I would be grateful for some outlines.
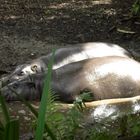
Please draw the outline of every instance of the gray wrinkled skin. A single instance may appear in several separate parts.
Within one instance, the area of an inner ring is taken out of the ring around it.
[[[134,60],[129,58],[113,56],[111,57],[106,57],[90,59],[77,62],[66,65],[58,69],[54,70],[53,70],[52,74],[51,87],[55,94],[59,96],[59,100],[65,102],[70,102],[74,101],[79,94],[84,90],[87,89],[92,92],[93,96],[93,100],[98,100],[116,98],[122,98],[131,97],[135,96],[140,95],[140,64]],[[31,76],[32,81],[27,78],[23,79],[16,82],[11,83],[7,86],[15,90],[26,99],[29,100],[33,100],[40,99],[42,91],[44,79],[44,75],[43,73],[41,74],[35,74]],[[2,95],[5,96],[6,100],[12,101],[13,100],[17,100],[19,99],[15,96],[14,96],[13,92],[6,87],[2,88]]]
[[[62,48],[56,50],[54,60],[53,69],[57,69],[67,64],[74,63],[72,62],[77,62],[83,60],[96,57],[111,56],[116,56],[131,57],[131,55],[126,50],[119,46],[115,44],[104,43],[98,42],[94,42],[96,43],[87,43],[72,45],[70,47]],[[53,54],[49,54],[46,56],[44,56],[27,63],[19,66],[9,75],[6,77],[4,77],[0,80],[4,83],[2,84],[5,85],[17,80],[27,77],[29,75],[38,73],[42,73],[47,71],[47,66],[52,55]]]

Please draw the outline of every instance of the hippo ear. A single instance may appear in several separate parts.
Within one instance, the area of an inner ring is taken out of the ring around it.
[[[36,66],[35,64],[31,66],[31,70],[34,72],[37,72],[37,64]]]

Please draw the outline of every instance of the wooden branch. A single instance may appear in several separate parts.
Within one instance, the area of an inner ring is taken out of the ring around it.
[[[125,104],[129,103],[132,104],[136,101],[139,101],[140,100],[140,96],[134,96],[136,97],[124,98],[120,98],[112,99],[98,100],[100,101],[86,102],[85,104],[87,108],[94,108],[98,106],[106,104],[107,105],[114,105],[127,103]],[[75,105],[71,104],[57,103],[55,104],[58,104],[59,107],[57,108],[61,108],[65,110],[66,110],[71,108]]]

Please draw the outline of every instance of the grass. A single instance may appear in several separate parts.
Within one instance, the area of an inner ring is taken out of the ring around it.
[[[37,123],[37,127],[35,135],[35,140],[42,140],[43,138],[44,129],[45,123],[45,115],[47,115],[46,113],[47,105],[47,101],[48,95],[50,91],[50,85],[52,70],[53,60],[54,56],[54,52],[53,50],[52,57],[51,61],[48,66],[48,71],[45,77],[45,82],[43,90],[43,92],[40,105],[39,108],[39,114]],[[52,139],[52,140],[56,140],[56,138],[53,133],[51,133],[50,129],[49,131],[50,135]]]
[[[140,15],[140,0],[135,0],[134,4],[132,6],[132,14],[135,15]]]
[[[0,121],[0,136],[1,140],[18,140],[19,138],[19,120],[17,119],[13,119],[11,118],[7,107],[5,102],[4,97],[3,98],[0,94],[0,101],[3,114],[4,118],[4,122]]]

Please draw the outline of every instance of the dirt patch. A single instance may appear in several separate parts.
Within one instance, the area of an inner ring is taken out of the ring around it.
[[[47,1],[43,0],[39,1],[35,0],[30,1],[28,0],[19,1],[15,0],[11,2],[9,1],[2,1],[0,7],[0,59],[1,61],[0,66],[0,70],[10,71],[17,65],[26,62],[26,61],[48,53],[54,47],[62,47],[62,44],[71,43],[79,43],[93,41],[105,41],[120,44],[124,46],[130,47],[139,47],[140,37],[140,17],[130,18],[131,7],[134,0],[131,1],[127,0],[122,2],[121,0],[113,1],[115,0],[101,0],[97,1],[87,0],[89,1],[79,0],[75,1],[61,0]],[[125,30],[133,32],[131,33],[126,33],[120,32],[117,30]]]

